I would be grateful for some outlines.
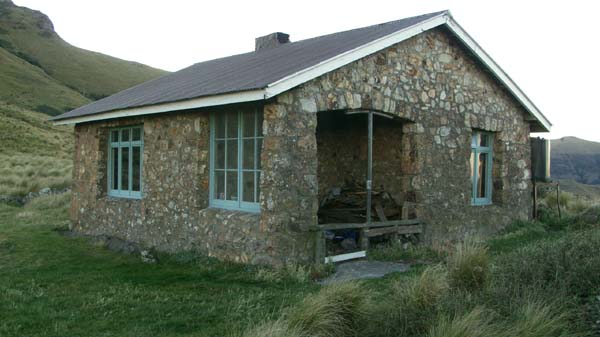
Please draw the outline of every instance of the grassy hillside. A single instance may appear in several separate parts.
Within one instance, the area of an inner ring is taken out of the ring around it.
[[[600,143],[583,140],[575,137],[565,137],[560,139],[552,140],[551,147],[551,174],[554,179],[569,179],[584,184],[600,185]]]
[[[34,66],[2,48],[0,48],[0,99],[8,103],[26,108],[43,112],[54,115],[87,103],[91,101],[76,91],[65,86],[48,75],[38,67]],[[6,109],[1,113],[6,116]]]
[[[0,102],[0,163],[0,196],[23,196],[30,192],[36,192],[44,188],[61,189],[70,186],[72,170],[73,128],[69,126],[54,126],[47,121],[47,115]]]
[[[50,156],[60,158],[71,158],[73,145],[73,128],[68,126],[55,126],[47,121],[49,117],[41,113],[28,110],[4,103],[0,101],[0,145],[0,156],[28,155],[39,156]]]
[[[0,42],[1,52],[0,73],[5,84],[0,88],[0,99],[23,107],[51,114],[56,114],[83,104],[109,95],[121,90],[167,73],[138,63],[123,60],[75,47],[62,40],[54,30],[52,22],[43,13],[26,8],[16,6],[7,0],[0,0]],[[37,88],[45,88],[40,93]],[[56,95],[53,101],[51,93]]]

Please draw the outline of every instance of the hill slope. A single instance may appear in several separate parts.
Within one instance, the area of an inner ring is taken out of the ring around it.
[[[3,85],[0,84],[0,100],[23,107],[54,115],[151,79],[161,76],[167,72],[134,62],[126,61],[98,53],[74,47],[63,40],[54,30],[53,25],[49,18],[41,12],[14,5],[10,0],[0,0],[0,65],[0,72]]]
[[[585,184],[600,185],[600,143],[583,140],[575,137],[565,137],[560,139],[552,140],[551,145],[551,174],[554,179],[570,179]]]

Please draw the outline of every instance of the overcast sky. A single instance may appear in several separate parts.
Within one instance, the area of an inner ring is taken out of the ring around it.
[[[76,0],[12,0],[18,5],[40,10],[50,16],[58,35],[73,45],[124,59],[137,61],[158,68],[175,71],[197,62],[253,50],[255,37],[278,31],[289,33],[292,41],[394,20],[406,17],[447,9],[461,25],[515,81],[554,125],[550,138],[555,138],[572,135],[589,140],[600,141],[600,111],[598,107],[600,72],[600,29],[596,24],[599,7],[595,1],[572,0],[568,1],[451,1],[447,0],[395,1],[364,0],[360,1],[295,0],[252,1],[120,0],[86,1]]]

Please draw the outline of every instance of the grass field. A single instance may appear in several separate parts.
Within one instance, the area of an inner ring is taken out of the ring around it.
[[[369,336],[592,336],[591,321],[600,317],[589,316],[590,300],[600,293],[600,230],[598,225],[576,225],[576,218],[568,218],[550,227],[540,223],[517,224],[485,244],[475,243],[435,254],[429,249],[416,248],[407,255],[410,259],[422,258],[429,261],[429,266],[417,266],[407,273],[389,275],[383,279],[326,287],[316,285],[302,276],[309,270],[295,269],[296,274],[215,261],[189,252],[174,255],[160,254],[158,264],[143,264],[138,255],[124,255],[112,252],[83,238],[68,238],[59,233],[68,226],[67,208],[70,196],[66,194],[38,198],[23,207],[0,204],[0,336]],[[379,256],[393,255],[396,248],[378,250]]]

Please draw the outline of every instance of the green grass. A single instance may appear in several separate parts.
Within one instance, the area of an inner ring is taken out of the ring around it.
[[[321,287],[309,281],[313,271],[305,267],[290,265],[281,270],[221,262],[190,252],[171,254],[158,253],[158,264],[143,264],[139,256],[115,253],[84,238],[67,238],[58,232],[68,227],[69,193],[37,198],[23,207],[0,204],[0,336],[242,336],[247,337],[368,336],[506,336],[591,336],[591,324],[600,317],[583,313],[588,300],[600,294],[600,226],[574,227],[567,222],[560,226],[537,223],[518,223],[486,243],[487,249],[480,245],[467,245],[450,250],[437,264],[416,266],[406,273],[395,273],[379,279]],[[486,264],[485,282],[477,282],[475,286],[453,286],[453,266],[460,265],[458,273],[460,282],[473,275],[472,271]]]
[[[0,314],[0,336],[220,336],[241,331],[248,326],[271,317],[273,313],[300,301],[304,295],[316,290],[316,286],[306,282],[273,282],[257,281],[255,269],[240,265],[216,262],[208,259],[197,259],[193,262],[178,262],[177,256],[162,256],[158,264],[152,265],[142,264],[139,256],[121,255],[90,244],[86,239],[63,238],[55,229],[67,226],[67,197],[52,196],[41,199],[22,208],[0,204]]]
[[[148,80],[163,75],[167,72],[137,63],[123,60],[72,46],[60,38],[50,27],[48,18],[43,14],[24,7],[15,6],[7,2],[0,2],[0,100],[25,108],[54,115],[106,96]]]

